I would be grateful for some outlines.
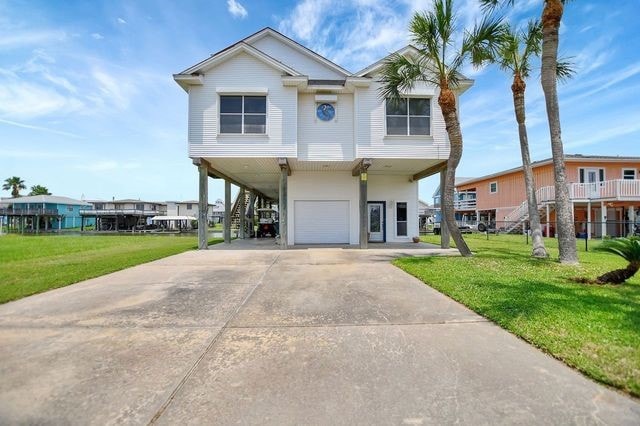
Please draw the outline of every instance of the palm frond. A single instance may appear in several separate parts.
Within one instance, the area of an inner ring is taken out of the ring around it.
[[[640,238],[636,237],[622,237],[609,240],[604,240],[601,245],[596,247],[595,250],[598,251],[610,253],[617,255],[621,257],[630,263],[635,262],[640,262]]]
[[[497,55],[498,50],[505,33],[506,28],[501,18],[492,15],[488,15],[483,17],[482,21],[474,26],[471,31],[465,31],[461,48],[461,55],[465,58],[468,54],[473,65],[480,66],[493,60]]]
[[[419,60],[404,56],[394,52],[384,63],[379,80],[383,84],[379,89],[379,96],[394,100],[399,99],[403,93],[411,90],[417,81],[423,81],[423,63]]]
[[[565,57],[557,59],[556,70],[556,76],[559,82],[564,82],[572,78],[576,73],[574,65],[576,65],[571,61],[572,57]]]

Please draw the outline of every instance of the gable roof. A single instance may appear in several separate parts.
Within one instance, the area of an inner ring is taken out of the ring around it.
[[[321,63],[335,71],[346,76],[352,76],[351,72],[301,44],[277,31],[270,27],[266,27],[242,40],[244,42],[250,44],[267,36],[271,36],[287,45],[297,51],[307,56],[316,61]]]

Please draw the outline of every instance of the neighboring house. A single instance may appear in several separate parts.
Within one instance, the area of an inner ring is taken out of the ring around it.
[[[572,204],[577,234],[599,237],[604,235],[619,236],[628,234],[640,214],[640,157],[573,155],[565,155],[567,180]],[[481,221],[496,222],[496,226],[507,231],[521,232],[523,224],[528,218],[522,167],[511,169],[474,179],[456,185],[457,192],[467,194],[475,199],[474,203],[466,204],[457,208],[457,214],[471,216]],[[544,231],[552,234],[555,221],[555,196],[553,166],[552,159],[546,159],[532,164],[537,191],[537,195],[542,223],[551,223]]]
[[[436,212],[437,210],[434,206],[430,206],[427,202],[419,199],[418,204],[419,228],[420,232],[424,232],[427,231],[428,225],[432,225],[435,221]]]
[[[199,168],[201,205],[207,205],[208,176],[225,179],[225,199],[230,200],[230,183],[256,194],[258,206],[266,201],[279,201],[281,245],[324,243],[357,244],[365,248],[368,242],[405,242],[418,235],[418,180],[443,170],[450,151],[444,121],[437,101],[438,89],[425,83],[417,84],[397,105],[380,98],[378,77],[385,58],[358,72],[352,73],[270,28],[265,28],[174,76],[175,81],[189,94],[188,155]],[[472,86],[472,81],[460,76],[460,94]],[[416,54],[415,48],[409,46],[397,52],[408,56]],[[206,247],[206,235],[200,233],[200,247]]]
[[[131,230],[138,226],[145,226],[151,224],[151,218],[158,215],[166,215],[167,211],[167,204],[160,202],[144,201],[132,199],[124,199],[111,201],[95,200],[90,201],[92,208],[81,212],[82,217],[86,219],[82,226],[83,231],[85,226],[95,223],[95,230],[100,231],[112,231]]]
[[[210,221],[214,224],[223,223],[225,211],[225,204],[221,199],[217,199],[215,203],[211,206],[210,211],[211,217]]]
[[[35,232],[76,228],[81,226],[81,216],[84,211],[91,208],[91,204],[83,201],[61,196],[45,195],[36,195],[7,199],[3,199],[0,208],[0,216],[4,217],[3,223],[7,223],[11,231],[18,232],[28,231]]]
[[[469,191],[465,190],[461,191],[457,190],[458,186],[473,179],[472,177],[456,177],[455,181],[454,202],[455,218],[459,225],[474,224],[476,223],[475,207],[476,201],[476,195],[474,191]],[[441,199],[440,186],[438,186],[433,195],[435,214],[434,220],[436,223],[440,223],[442,219],[441,206]],[[469,212],[471,209],[471,215]]]
[[[199,200],[190,200],[188,201],[166,201],[167,208],[166,212],[167,216],[184,216],[199,217]],[[207,217],[209,223],[219,223],[220,221],[216,213],[220,210],[220,206],[216,204],[208,204]],[[222,210],[224,213],[224,204],[222,204]]]

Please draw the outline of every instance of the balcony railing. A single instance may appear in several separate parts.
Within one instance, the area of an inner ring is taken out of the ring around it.
[[[475,210],[477,204],[475,199],[469,199],[465,200],[455,200],[454,203],[454,209],[457,210]]]
[[[572,200],[617,200],[640,199],[640,180],[628,180],[619,179],[593,183],[573,183],[569,185],[569,195]],[[538,202],[555,201],[555,188],[552,186],[548,186],[539,189]]]
[[[26,216],[31,215],[31,216],[35,215],[39,215],[58,216],[59,214],[57,209],[30,208],[23,209],[15,208],[0,208],[0,215],[22,215]]]
[[[80,213],[83,216],[106,216],[121,215],[144,216],[153,216],[163,214],[156,210],[125,209],[91,209],[89,210],[81,210]]]

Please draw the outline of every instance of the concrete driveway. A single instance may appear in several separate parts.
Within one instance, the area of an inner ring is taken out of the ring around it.
[[[222,250],[218,245],[215,250],[189,252],[0,306],[0,424],[8,424],[324,424],[640,424],[640,403],[591,381],[389,264],[389,259],[408,250],[345,250],[341,249],[277,250]]]

